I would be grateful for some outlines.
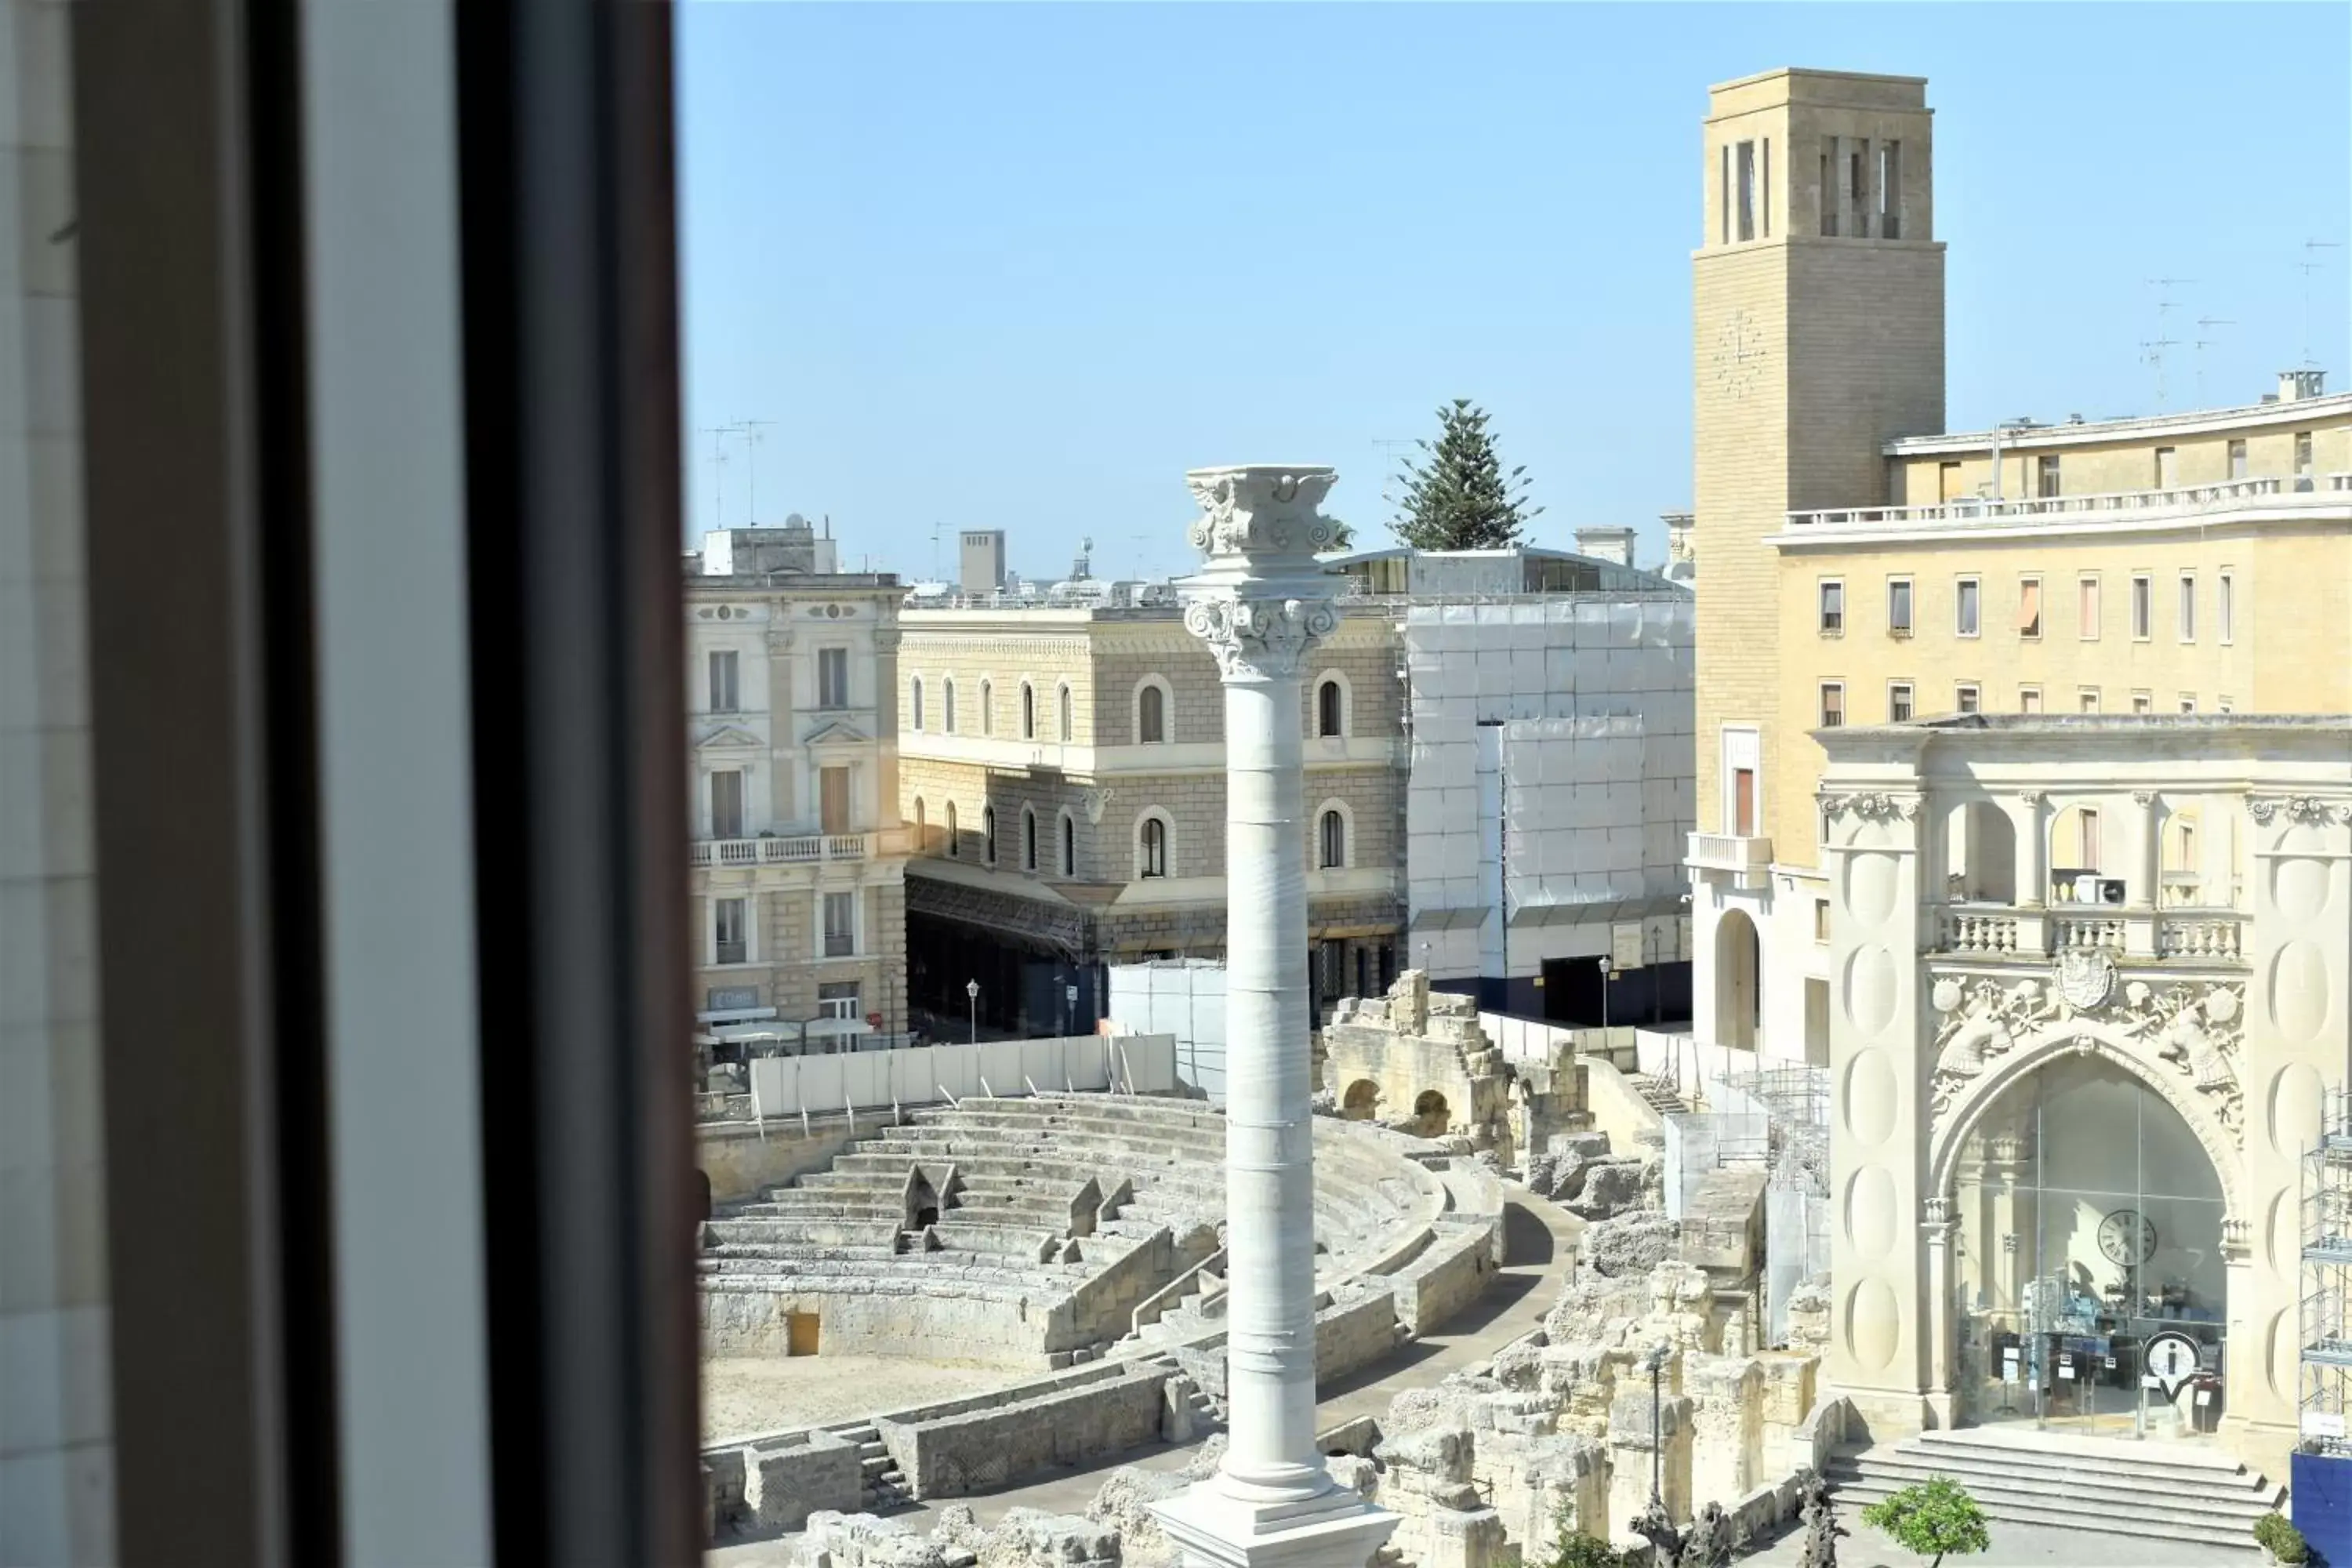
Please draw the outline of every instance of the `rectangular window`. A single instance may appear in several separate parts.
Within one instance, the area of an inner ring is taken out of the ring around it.
[[[1913,630],[1913,584],[1911,578],[1890,578],[1888,584],[1888,624],[1890,635],[1901,637],[1911,637]]]
[[[1914,716],[1914,686],[1910,681],[1890,682],[1888,689],[1888,720],[1893,722],[1909,721]]]
[[[715,713],[730,713],[738,711],[738,677],[739,657],[735,651],[713,651],[709,656],[709,710]]]
[[[2294,460],[2294,489],[2297,491],[2311,491],[2314,488],[2314,443],[2313,433],[2309,431],[2294,432],[2293,447]]]
[[[2137,640],[2148,640],[2152,634],[2152,577],[2146,574],[2135,574],[2131,580],[2131,612],[2132,636]]]
[[[2025,714],[2040,714],[2042,710],[2042,695],[2041,688],[2028,686],[2020,688],[2019,712]]]
[[[1837,194],[1833,183],[1833,170],[1836,159],[1834,137],[1824,137],[1820,156],[1818,186],[1821,206],[1819,229],[1822,237],[1836,237],[1840,232]]]
[[[820,830],[826,834],[845,834],[851,831],[850,770],[847,766],[827,766],[820,769]]]
[[[2179,639],[2184,643],[2195,642],[2197,603],[2196,580],[2194,574],[2183,573],[2179,578]]]
[[[744,837],[744,773],[737,769],[712,773],[710,779],[711,833],[714,838],[732,839]]]
[[[2196,696],[2190,693],[2182,693],[2179,700],[2179,712],[2184,715],[2193,715],[2198,711]]]
[[[2097,640],[2100,634],[2101,607],[2100,603],[2101,580],[2095,576],[2084,576],[2078,580],[2078,628],[2081,640]]]
[[[1756,819],[1756,773],[1753,768],[1734,769],[1734,832],[1737,837],[1748,837],[1755,836]]]
[[[1974,637],[1979,635],[1979,583],[1975,577],[1960,578],[1957,584],[1956,609],[1956,633],[1963,637]]]
[[[1756,157],[1756,142],[1744,140],[1736,145],[1737,190],[1737,237],[1741,242],[1757,238]]]
[[[2231,695],[2224,693],[2217,697],[2217,712],[2223,714],[2232,713],[2234,710],[2234,700]]]
[[[1945,505],[1962,499],[1962,465],[1955,461],[1938,463],[1938,502]]]
[[[2102,866],[2100,813],[2095,808],[2085,806],[2078,809],[2081,864],[2083,868],[2095,869]]]
[[[740,964],[748,962],[747,920],[746,900],[740,897],[714,900],[715,963],[719,964]]]
[[[1900,142],[1888,141],[1879,144],[1878,234],[1883,239],[1901,238],[1900,159]]]
[[[2228,478],[2232,480],[2244,479],[2248,475],[2248,442],[2243,438],[2232,438],[2227,444]]]
[[[2018,619],[2018,626],[2021,637],[2038,640],[2042,636],[2042,580],[2038,577],[2021,578]]]
[[[2054,498],[2062,495],[2060,456],[2055,454],[2043,454],[2037,458],[2037,495],[2042,498]]]
[[[820,648],[817,653],[818,686],[818,708],[833,710],[849,707],[848,650],[845,647]]]
[[[1827,943],[1830,939],[1830,901],[1824,899],[1816,899],[1814,902],[1813,918],[1814,939],[1817,943]]]
[[[1760,230],[1762,237],[1769,238],[1771,233],[1771,157],[1769,138],[1765,138],[1761,143],[1761,174],[1759,182],[1759,205],[1761,216]]]
[[[1858,149],[1847,154],[1845,174],[1846,186],[1843,205],[1854,215],[1853,234],[1855,237],[1867,237],[1869,233],[1870,207],[1866,193],[1864,153]]]
[[[2149,715],[2152,711],[2152,694],[2145,690],[2135,690],[2131,697],[2132,711],[2135,715]]]
[[[911,729],[919,733],[925,728],[925,698],[924,684],[920,678],[913,678],[909,683],[909,713]]]
[[[1955,710],[1961,714],[1974,714],[1979,711],[1979,689],[1975,683],[1959,683],[1955,689]]]
[[[1843,633],[1843,583],[1836,580],[1827,580],[1819,584],[1819,629],[1822,636],[1837,636]]]
[[[2217,576],[2217,630],[2219,641],[2226,645],[2234,641],[2234,580],[2231,573],[2225,569]]]
[[[1842,682],[1822,682],[1820,688],[1820,725],[1823,728],[1842,727],[1844,720],[1844,689]]]
[[[2097,688],[2084,688],[2079,690],[2078,710],[2081,713],[2094,715],[2099,713],[2101,709],[2101,693]]]
[[[2168,447],[2156,448],[2154,454],[2155,469],[2154,485],[2157,489],[2168,490],[2177,487],[2177,448]]]
[[[854,956],[856,950],[855,918],[856,894],[852,891],[828,891],[823,894],[823,954],[826,957]]]
[[[853,1020],[860,1016],[860,982],[821,982],[818,990],[818,1011],[820,1018]]]

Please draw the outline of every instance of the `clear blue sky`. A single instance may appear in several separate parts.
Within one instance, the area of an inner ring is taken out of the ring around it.
[[[1529,465],[1544,543],[1592,521],[1643,525],[1645,557],[1663,550],[1654,516],[1689,501],[1689,251],[1699,231],[1699,128],[1708,83],[1786,64],[1927,76],[1936,113],[1937,226],[1948,247],[1949,423],[2151,412],[2158,404],[2141,342],[2170,336],[2167,407],[2199,403],[2195,339],[2205,336],[2202,403],[2250,402],[2304,352],[2304,241],[2352,241],[2352,9],[2344,5],[702,5],[680,11],[680,145],[691,533],[714,524],[710,426],[769,420],[756,474],[759,517],[829,513],[848,561],[928,576],[933,530],[969,526],[1009,529],[1016,570],[1059,574],[1082,534],[1094,536],[1098,576],[1187,568],[1185,468],[1238,460],[1323,461],[1342,471],[1330,510],[1384,543],[1386,443],[1428,434],[1440,400],[1466,395],[1489,407],[1508,463]],[[2339,387],[2352,384],[2345,248],[2311,279],[2311,351]],[[717,500],[730,526],[746,521],[746,463],[734,458]],[[2160,334],[2152,279],[2171,277],[2179,307]]]

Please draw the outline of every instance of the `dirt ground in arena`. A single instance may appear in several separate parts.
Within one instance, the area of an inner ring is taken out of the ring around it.
[[[789,1358],[721,1358],[702,1363],[702,1431],[705,1443],[835,1422],[922,1403],[981,1393],[1034,1374],[992,1365],[890,1357],[821,1354]]]

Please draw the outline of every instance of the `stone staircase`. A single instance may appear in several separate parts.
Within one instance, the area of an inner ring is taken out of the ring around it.
[[[1823,1472],[1840,1503],[1855,1509],[1940,1474],[1967,1487],[1997,1529],[2001,1525],[2063,1529],[2197,1543],[2211,1552],[2216,1563],[2258,1561],[2251,1529],[2255,1519],[2280,1505],[2285,1491],[2221,1452],[2171,1440],[2132,1441],[1992,1428],[1935,1432],[1832,1458]]]

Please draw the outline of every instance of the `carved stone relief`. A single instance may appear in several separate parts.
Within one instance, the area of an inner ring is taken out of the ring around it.
[[[2050,981],[2028,978],[2008,983],[1947,973],[1934,978],[1930,1001],[1941,1017],[1937,1035],[1931,1121],[1939,1129],[1956,1099],[2001,1055],[2061,1033],[2073,1018],[2096,1019],[2109,1038],[2122,1033],[2145,1051],[2152,1065],[2160,1063],[2183,1075],[2208,1101],[2218,1121],[2242,1145],[2243,1090],[2236,1065],[2242,1042],[2242,991],[2234,984],[2200,981],[2163,984],[2132,980],[2117,990],[2105,954],[2063,954]]]
[[[2352,822],[2352,806],[2311,796],[2249,796],[2247,812],[2258,825],[2268,826],[2275,816],[2283,815],[2292,823],[2318,826],[2342,822]]]
[[[1851,813],[1867,820],[1881,821],[1900,817],[1905,820],[1916,820],[1921,806],[1920,797],[1915,795],[1893,795],[1883,792],[1864,792],[1853,794],[1825,793],[1819,797],[1822,809],[1832,817]]]

